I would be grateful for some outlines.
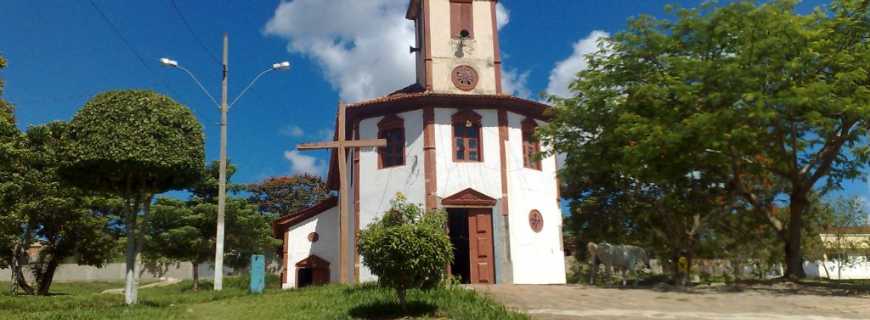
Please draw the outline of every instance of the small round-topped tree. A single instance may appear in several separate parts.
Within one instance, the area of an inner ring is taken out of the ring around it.
[[[115,194],[124,198],[127,205],[125,220],[127,236],[125,300],[127,304],[135,304],[137,300],[138,271],[134,263],[142,245],[142,235],[136,228],[138,213],[141,207],[145,216],[153,195],[171,190],[180,189],[193,185],[200,177],[204,162],[204,148],[202,127],[189,109],[167,97],[151,91],[134,90],[104,92],[93,98],[78,112],[70,123],[67,139],[69,143],[64,153],[68,161],[62,167],[60,173],[65,180],[84,189]]]

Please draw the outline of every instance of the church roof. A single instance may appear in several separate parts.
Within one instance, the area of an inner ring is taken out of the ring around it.
[[[428,106],[462,108],[460,107],[489,108],[505,108],[510,111],[529,116],[546,120],[552,118],[552,109],[549,105],[539,102],[504,94],[463,94],[428,91],[418,84],[413,84],[404,88],[380,97],[347,105],[348,119],[382,115],[388,113],[397,113]]]
[[[298,210],[292,213],[286,214],[276,219],[272,222],[273,236],[278,239],[282,239],[283,235],[289,228],[298,224],[323,212],[336,206],[337,204],[337,197],[330,197],[311,207]]]

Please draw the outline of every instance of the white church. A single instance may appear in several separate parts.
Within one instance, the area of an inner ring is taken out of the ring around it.
[[[410,0],[406,17],[416,24],[416,83],[386,96],[345,106],[345,140],[385,139],[386,147],[353,149],[346,152],[346,161],[338,161],[339,152],[333,150],[327,182],[335,191],[341,185],[348,186],[342,199],[331,198],[313,207],[285,215],[272,223],[275,237],[283,240],[283,289],[334,282],[358,283],[377,280],[375,276],[366,268],[357,250],[357,234],[386,211],[397,193],[403,193],[409,202],[445,210],[449,215],[447,228],[454,247],[454,262],[447,270],[464,283],[511,284],[561,284],[566,283],[556,159],[552,156],[538,160],[534,157],[542,148],[533,138],[533,132],[550,118],[550,106],[502,93],[502,72],[496,17],[496,0]],[[340,211],[344,206],[350,232],[340,233]],[[342,258],[342,240],[348,249]],[[338,170],[341,162],[348,164],[345,170]]]

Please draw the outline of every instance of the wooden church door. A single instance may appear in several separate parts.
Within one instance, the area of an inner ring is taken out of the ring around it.
[[[469,255],[470,265],[470,283],[477,283],[494,284],[494,272],[492,216],[491,209],[482,209],[474,208],[468,210]]]

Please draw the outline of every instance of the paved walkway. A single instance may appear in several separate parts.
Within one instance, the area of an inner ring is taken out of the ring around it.
[[[713,320],[795,320],[799,319],[822,320],[870,319],[870,297],[852,297],[806,294],[785,294],[773,291],[747,290],[740,292],[725,292],[717,291],[690,293],[657,291],[653,289],[607,289],[587,286],[567,285],[495,285],[491,286],[474,286],[473,288],[510,307],[526,312],[534,319],[690,319]]]

